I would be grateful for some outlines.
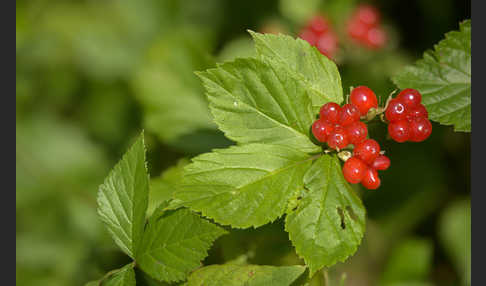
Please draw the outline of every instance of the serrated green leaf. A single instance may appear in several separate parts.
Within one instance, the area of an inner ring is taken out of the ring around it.
[[[445,39],[441,41],[435,46],[433,51],[428,51],[424,53],[424,58],[418,61],[415,65],[406,68],[392,79],[398,87],[402,89],[407,88],[413,88],[419,90],[423,96],[422,102],[428,110],[430,119],[445,125],[454,125],[455,131],[460,131],[471,132],[471,23],[469,19],[460,24],[460,31],[453,31],[446,34]]]
[[[210,109],[214,116],[215,121],[227,137],[239,143],[261,143],[282,145],[308,152],[318,152],[320,147],[312,143],[309,137],[309,131],[315,117],[313,112],[310,98],[307,90],[301,81],[290,73],[256,59],[240,59],[220,65],[216,68],[199,73],[207,92],[210,103]]]
[[[135,274],[133,267],[133,263],[125,266],[109,276],[100,283],[100,286],[134,286],[136,285]]]
[[[144,271],[154,278],[158,280],[170,282],[184,280],[189,272],[200,265],[200,261],[207,256],[207,251],[215,239],[227,232],[224,229],[198,216],[187,209],[182,209],[166,211],[161,211],[167,205],[163,205],[156,210],[150,219],[144,234],[140,249],[136,258],[137,264]]]
[[[188,279],[187,286],[200,286],[198,285],[210,286],[282,286],[290,285],[307,269],[303,266],[298,265],[294,266],[283,266],[279,267],[271,266],[249,265],[245,266],[233,265],[213,265],[201,268],[193,272]]]
[[[164,171],[159,177],[151,179],[150,183],[149,200],[147,214],[149,217],[153,212],[162,202],[167,201],[171,199],[176,187],[182,180],[183,170],[185,166],[189,163],[189,159],[183,158],[178,161],[176,165],[169,168]]]
[[[297,208],[288,213],[285,222],[285,227],[298,255],[303,258],[309,267],[311,276],[321,268],[330,266],[339,261],[343,261],[351,255],[355,253],[364,233],[365,225],[365,209],[359,198],[344,179],[339,161],[336,157],[324,155],[313,163],[304,177],[304,182],[306,189]]]
[[[322,54],[314,47],[307,42],[299,38],[295,39],[286,35],[261,34],[249,31],[254,39],[256,51],[260,55],[262,59],[285,70],[300,79],[304,86],[309,90],[315,113],[324,104],[330,101],[341,104],[343,100],[343,94],[340,75],[336,64],[331,60]]]
[[[95,281],[91,281],[85,284],[85,286],[132,286],[136,285],[135,274],[133,267],[133,263],[131,263],[119,269],[113,270],[109,272],[101,279]]]
[[[277,145],[255,144],[249,144],[241,146],[234,146],[227,149],[220,149],[194,158],[193,163],[187,166],[183,183],[174,195],[185,206],[197,211],[221,224],[229,225],[240,228],[257,227],[275,220],[285,212],[289,198],[303,190],[303,177],[311,162],[311,157],[305,153],[295,149]]]
[[[145,223],[145,218],[148,202],[149,179],[146,166],[145,157],[145,150],[143,132],[137,140],[113,169],[100,187],[98,193],[98,212],[102,220],[106,225],[117,245],[128,255],[133,258],[136,256],[137,250],[141,241]]]

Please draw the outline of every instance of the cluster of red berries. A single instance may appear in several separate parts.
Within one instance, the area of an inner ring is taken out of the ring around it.
[[[352,156],[347,159],[343,167],[343,176],[351,184],[361,183],[366,189],[377,189],[381,183],[377,170],[386,170],[390,165],[390,160],[380,149],[380,145],[374,139],[367,139],[368,131],[366,124],[360,121],[361,118],[367,118],[369,113],[373,115],[383,112],[383,108],[378,108],[378,102],[375,93],[369,88],[365,86],[358,86],[352,90],[349,98],[351,102],[341,106],[332,102],[327,103],[321,107],[318,119],[312,124],[312,133],[319,142],[326,143],[329,147],[338,151],[345,148],[351,143],[354,147]],[[412,141],[417,142],[425,140],[431,133],[432,128],[425,107],[420,103],[421,99],[420,93],[413,89],[404,89],[395,99],[391,99],[384,111],[386,119],[390,122],[388,129],[391,138],[398,142]]]
[[[374,190],[380,186],[381,182],[378,176],[377,170],[386,170],[390,165],[390,159],[386,156],[380,153],[380,146],[374,139],[366,139],[361,144],[357,145],[353,151],[353,156],[346,160],[343,167],[343,173],[345,180],[352,184],[361,183],[365,188]]]
[[[378,10],[372,6],[368,5],[360,5],[355,11],[352,15],[350,19],[347,24],[347,31],[349,36],[357,43],[362,44],[369,48],[376,49],[383,47],[386,41],[387,37],[386,33],[380,26],[380,15]]]
[[[391,138],[396,141],[401,143],[406,141],[419,142],[423,141],[429,137],[432,131],[432,126],[428,118],[428,113],[425,107],[421,103],[421,95],[416,89],[405,89],[400,92],[398,96],[389,102],[385,112],[386,119],[390,122],[388,126],[388,132]]]
[[[334,55],[336,51],[338,46],[338,42],[337,37],[330,25],[328,20],[324,17],[320,15],[317,15],[312,18],[302,30],[299,35],[300,38],[308,42],[311,46],[315,46],[320,52],[330,58]]]

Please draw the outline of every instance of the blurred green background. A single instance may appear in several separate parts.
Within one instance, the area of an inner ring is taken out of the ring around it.
[[[282,0],[278,1],[168,0],[118,1],[16,0],[16,276],[18,285],[81,285],[123,265],[128,259],[117,249],[96,215],[96,191],[108,172],[143,128],[146,132],[149,166],[154,188],[153,200],[164,197],[186,159],[200,153],[231,144],[217,129],[210,116],[202,86],[193,71],[206,69],[224,60],[253,55],[253,47],[247,29],[265,32],[281,32],[295,36],[308,17],[320,12],[330,18],[340,38],[340,49],[336,58],[346,94],[350,86],[369,85],[383,101],[395,88],[389,78],[404,66],[420,58],[423,52],[441,39],[444,33],[458,28],[458,22],[470,17],[470,2],[458,0],[369,1],[381,11],[384,25],[390,37],[385,49],[376,52],[354,46],[346,40],[343,24],[359,0]],[[470,133],[453,133],[452,128],[434,124],[432,136],[421,144],[399,144],[386,139],[386,127],[379,123],[370,125],[370,134],[381,143],[392,161],[392,167],[382,175],[382,187],[376,191],[357,190],[362,196],[368,212],[367,234],[356,255],[313,279],[312,285],[379,285],[470,285]],[[217,241],[204,264],[225,262],[282,265],[303,263],[293,251],[281,221],[253,230],[235,230]],[[138,272],[139,285],[159,285]],[[161,176],[167,168],[177,165]]]

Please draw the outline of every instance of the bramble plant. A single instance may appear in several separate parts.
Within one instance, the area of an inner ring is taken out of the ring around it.
[[[284,35],[262,34],[249,31],[254,40],[256,56],[227,61],[197,74],[205,87],[211,113],[218,128],[236,144],[194,157],[178,175],[170,194],[159,201],[148,211],[152,185],[148,175],[143,132],[100,186],[98,194],[98,212],[115,242],[133,262],[107,275],[92,285],[135,285],[135,266],[156,280],[181,285],[290,285],[294,283],[305,283],[319,271],[344,261],[358,250],[365,232],[366,209],[351,184],[361,183],[366,189],[377,189],[381,183],[378,172],[392,167],[393,149],[384,153],[368,131],[367,123],[374,120],[388,124],[389,136],[397,142],[421,142],[432,133],[431,120],[441,124],[454,125],[455,130],[470,132],[470,59],[471,24],[468,19],[460,24],[460,30],[451,32],[419,61],[396,75],[393,80],[401,92],[381,105],[372,89],[363,85],[352,89],[348,97],[343,94],[340,74],[335,63],[306,41]],[[233,263],[200,266],[213,242],[233,229],[257,228],[283,217],[288,238],[306,265],[282,266],[242,265]],[[319,19],[314,19],[309,29],[324,25]],[[362,16],[355,16],[365,22],[372,15]],[[368,25],[379,25],[376,19]]]

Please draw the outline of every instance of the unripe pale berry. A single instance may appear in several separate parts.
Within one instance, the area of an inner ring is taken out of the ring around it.
[[[369,88],[365,86],[358,86],[351,91],[350,98],[351,103],[355,105],[359,110],[361,115],[366,115],[369,109],[372,108],[377,108],[378,104],[377,98],[374,92]]]
[[[356,157],[352,157],[347,160],[346,161],[343,166],[343,175],[347,182],[354,184],[361,182],[362,179],[365,174],[366,170],[367,172],[368,167],[362,160]]]
[[[391,138],[396,141],[400,143],[407,141],[410,137],[410,130],[409,123],[405,120],[398,120],[400,121],[391,122],[388,126],[388,132]]]

